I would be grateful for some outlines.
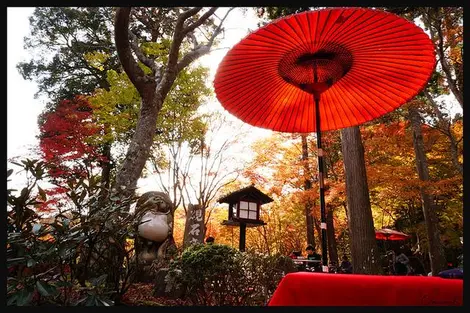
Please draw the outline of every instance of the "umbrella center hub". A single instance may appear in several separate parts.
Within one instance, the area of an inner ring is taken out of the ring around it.
[[[310,93],[320,93],[326,90],[348,73],[352,66],[353,58],[349,50],[340,45],[331,43],[319,45],[313,43],[307,47],[302,47],[292,50],[282,57],[279,63],[278,68],[279,75],[287,82],[294,85],[303,90]]]

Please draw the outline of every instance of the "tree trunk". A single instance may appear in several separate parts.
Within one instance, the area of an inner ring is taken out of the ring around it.
[[[175,24],[167,62],[164,68],[147,58],[136,44],[131,48],[129,30],[131,7],[120,7],[116,10],[114,27],[116,50],[122,67],[141,97],[141,105],[135,133],[131,141],[121,168],[117,172],[112,194],[127,197],[133,195],[142,171],[148,158],[155,133],[157,117],[162,107],[163,103],[179,72],[201,56],[208,53],[216,37],[221,31],[222,24],[230,10],[226,14],[212,34],[207,44],[200,45],[179,59],[180,49],[184,38],[211,17],[218,8],[214,6],[191,23],[187,23],[187,20],[195,16],[202,8],[198,7],[186,10],[179,15]],[[153,70],[151,75],[146,75],[137,62],[134,56]]]
[[[106,142],[103,146],[103,156],[107,159],[101,163],[101,185],[103,188],[101,191],[101,199],[105,199],[107,198],[110,185],[111,177],[112,161],[111,148],[111,144]]]
[[[432,204],[432,197],[427,191],[425,186],[421,186],[420,189],[421,198],[427,233],[429,246],[429,254],[432,274],[436,275],[441,271],[446,269],[446,261],[444,252],[440,237],[438,226],[438,220]],[[413,133],[413,142],[416,158],[416,166],[419,178],[423,182],[429,181],[429,175],[427,162],[421,129],[421,118],[416,108],[410,107],[408,111]]]
[[[116,48],[120,62],[129,78],[138,91],[141,97],[141,104],[135,132],[128,149],[122,165],[117,171],[113,193],[124,197],[128,197],[134,194],[136,186],[149,155],[154,136],[156,132],[156,123],[158,115],[162,107],[164,100],[177,76],[176,64],[169,64],[162,78],[158,82],[154,79],[149,78],[137,64],[132,54],[129,39],[129,19],[131,7],[117,8],[115,22],[115,38]]]
[[[140,115],[138,119],[135,132],[128,149],[121,168],[117,171],[114,191],[126,197],[133,195],[142,171],[148,158],[155,133],[157,117],[162,105],[161,97],[156,97],[150,94],[147,98],[143,98],[141,104]]]
[[[333,211],[330,207],[327,211],[327,234],[328,242],[327,240],[328,246],[329,258],[330,262],[334,262],[337,266],[339,264],[338,261],[338,256],[336,239],[334,226]]]
[[[365,163],[364,158],[364,151],[358,126],[346,128],[341,130],[341,142],[344,165],[346,180],[346,189],[348,208],[348,220],[350,235],[350,242],[352,263],[354,273],[369,274],[380,274],[381,272],[379,253],[376,240],[368,188]]]
[[[307,235],[307,244],[315,245],[314,231],[312,209],[312,205],[311,201],[307,201],[305,204],[306,227]],[[304,176],[306,177],[310,177],[310,171],[308,161],[308,153],[307,134],[301,134],[302,144],[302,158],[304,166]],[[312,183],[310,179],[306,178],[304,184],[304,190],[306,191],[312,188]]]

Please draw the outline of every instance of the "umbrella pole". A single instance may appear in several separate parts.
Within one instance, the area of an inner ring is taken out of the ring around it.
[[[321,136],[319,104],[320,100],[320,93],[316,92],[314,93],[315,111],[316,130],[317,142],[318,170],[318,177],[320,189],[319,188],[320,196],[320,204],[321,226],[321,233],[322,255],[322,272],[328,272],[328,265],[327,242],[327,228],[325,206],[324,186],[323,163],[323,152],[321,142]]]

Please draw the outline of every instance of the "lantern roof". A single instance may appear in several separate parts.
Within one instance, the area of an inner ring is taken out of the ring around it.
[[[252,200],[259,201],[262,205],[273,201],[275,201],[267,195],[262,192],[251,184],[250,186],[243,188],[228,194],[218,199],[218,203],[225,203],[232,204],[236,203],[241,200],[248,200],[246,201]]]

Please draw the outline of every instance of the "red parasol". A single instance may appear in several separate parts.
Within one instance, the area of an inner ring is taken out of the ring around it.
[[[401,232],[386,228],[382,228],[384,229],[377,230],[375,231],[376,237],[376,239],[381,240],[389,240],[396,241],[405,240],[409,238],[411,236]]]
[[[337,129],[361,124],[388,113],[413,98],[426,84],[435,66],[435,57],[433,44],[427,35],[415,24],[393,14],[378,10],[359,8],[334,8],[300,13],[276,20],[250,34],[231,49],[219,65],[214,82],[215,91],[218,99],[225,109],[243,121],[252,125],[277,131],[306,133],[316,131],[317,137],[322,238],[322,252],[323,264],[327,265],[326,221],[323,180],[323,151],[321,147],[321,131]]]

